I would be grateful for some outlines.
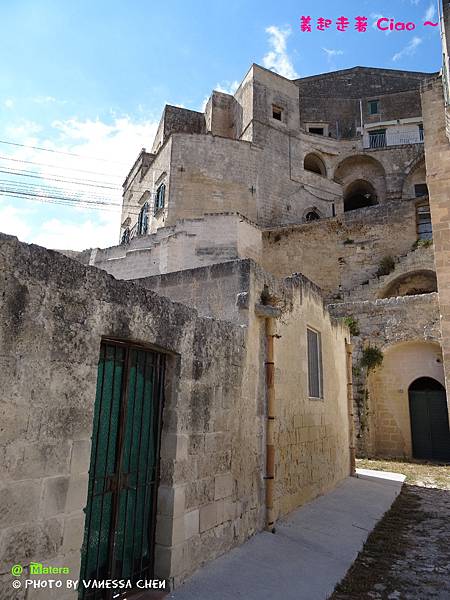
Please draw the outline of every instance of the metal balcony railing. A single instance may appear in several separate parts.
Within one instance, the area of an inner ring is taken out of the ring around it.
[[[376,149],[400,145],[406,145],[423,143],[424,140],[423,135],[423,131],[419,129],[417,132],[412,131],[391,133],[387,131],[384,133],[373,133],[364,138],[364,148],[371,149]]]

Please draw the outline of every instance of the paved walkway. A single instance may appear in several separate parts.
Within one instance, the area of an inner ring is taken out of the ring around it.
[[[278,598],[285,600],[324,600],[332,593],[335,586],[344,576],[356,557],[371,530],[389,508],[400,491],[404,476],[375,471],[361,470],[357,478],[348,478],[334,490],[295,511],[282,522],[277,523],[276,534],[263,532],[254,536],[246,543],[207,565],[199,571],[182,586],[167,596],[175,600],[271,600]]]

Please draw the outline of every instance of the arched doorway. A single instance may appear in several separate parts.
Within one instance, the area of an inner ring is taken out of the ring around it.
[[[430,377],[420,377],[411,384],[408,390],[413,454],[414,458],[450,460],[450,433],[445,388],[436,380]]]
[[[353,182],[348,186],[344,194],[344,210],[345,212],[369,206],[372,206],[378,203],[376,192],[374,186],[368,181],[360,179]]]

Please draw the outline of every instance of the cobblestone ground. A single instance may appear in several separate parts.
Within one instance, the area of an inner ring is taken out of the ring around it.
[[[361,467],[402,472],[408,477],[400,495],[369,537],[362,551],[342,582],[337,587],[329,600],[426,600],[431,599],[450,600],[450,466],[440,466],[425,464],[370,461],[359,461]]]

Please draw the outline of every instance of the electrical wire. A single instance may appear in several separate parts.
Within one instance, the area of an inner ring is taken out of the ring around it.
[[[85,155],[81,155],[74,153],[68,152],[52,149],[29,145],[4,140],[0,140],[0,144],[9,145],[11,146],[27,148],[39,151],[43,151],[62,155],[74,157],[83,159],[100,161],[109,163],[120,164],[125,166],[129,166],[125,163],[124,163],[103,158],[93,157]]]

